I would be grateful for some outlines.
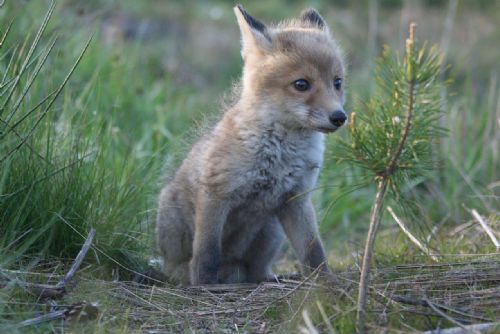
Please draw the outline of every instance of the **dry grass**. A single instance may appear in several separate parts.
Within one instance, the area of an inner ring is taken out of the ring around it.
[[[372,311],[376,313],[382,313],[404,315],[441,316],[434,311],[432,306],[436,307],[447,314],[451,318],[463,324],[493,321],[500,321],[500,262],[497,255],[496,259],[443,263],[438,264],[408,265],[395,266],[390,268],[378,269],[372,285],[372,296],[376,302]],[[389,304],[392,306],[389,311],[384,308]]]
[[[52,326],[59,327],[104,326],[105,331],[124,332],[234,332],[264,333],[296,331],[297,325],[301,323],[301,311],[306,307],[314,307],[312,301],[319,300],[328,310],[328,319],[312,316],[313,322],[320,332],[325,331],[330,324],[339,330],[338,319],[351,316],[354,321],[356,295],[359,273],[356,269],[337,273],[339,282],[333,286],[323,285],[313,277],[306,281],[290,278],[274,283],[269,282],[260,284],[188,287],[152,286],[130,282],[98,280],[89,277],[88,269],[83,269],[80,279],[62,300],[50,301],[51,308],[47,312],[46,302],[35,299],[31,306],[40,312],[45,308],[45,313],[66,311],[66,315],[77,306],[81,307],[82,302],[98,303],[99,316],[89,321],[60,321]],[[442,263],[401,265],[374,269],[370,287],[368,309],[368,329],[413,330],[425,330],[453,326],[454,322],[465,325],[475,323],[496,322],[500,321],[500,260],[495,253],[472,260]],[[40,273],[23,273],[23,277],[49,284],[58,280],[60,276]],[[16,276],[11,272],[3,276]],[[26,296],[19,298],[26,303]],[[6,289],[10,284],[1,284]],[[14,321],[9,325],[16,326]]]

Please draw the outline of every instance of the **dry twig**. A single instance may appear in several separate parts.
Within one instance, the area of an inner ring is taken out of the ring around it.
[[[401,220],[396,215],[392,208],[393,207],[388,206],[387,209],[401,229],[406,236],[423,252],[430,257],[433,261],[437,262],[439,261],[437,257],[433,254],[432,253],[427,246],[423,245],[416,237],[414,237]]]
[[[496,237],[494,233],[489,226],[474,208],[473,210],[472,208],[471,212],[475,219],[479,222],[481,226],[485,231],[495,246],[497,251],[500,251],[500,243]]]
[[[453,318],[449,316],[444,312],[442,311],[435,305],[430,301],[428,299],[424,299],[428,306],[436,313],[440,316],[444,318],[462,329],[467,332],[467,328],[462,324]],[[481,334],[475,330],[471,330],[469,331],[476,334]]]
[[[92,245],[93,239],[96,233],[96,230],[92,228],[89,233],[82,247],[66,275],[60,279],[60,281],[55,285],[42,284],[23,282],[23,285],[28,288],[35,291],[42,299],[49,298],[60,298],[66,293],[66,289],[68,284],[72,279],[79,268],[88,251]]]
[[[59,310],[57,311],[51,312],[37,317],[25,320],[20,323],[15,327],[17,328],[21,328],[29,326],[37,325],[44,322],[64,318],[66,311],[67,310]]]
[[[466,326],[449,328],[448,329],[432,330],[421,333],[423,334],[467,334],[472,332],[487,333],[494,333],[494,330],[500,329],[500,322],[493,322],[491,323],[487,323],[470,325]]]

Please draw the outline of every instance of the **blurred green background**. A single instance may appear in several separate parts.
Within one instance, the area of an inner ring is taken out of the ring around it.
[[[204,123],[220,114],[221,101],[239,77],[242,63],[239,51],[239,32],[230,1],[97,1],[60,0],[27,69],[15,88],[12,83],[27,56],[30,44],[50,5],[49,1],[7,0],[0,9],[0,27],[3,35],[12,21],[12,27],[1,48],[0,73],[2,80],[2,129],[0,177],[0,265],[6,266],[54,257],[74,257],[91,225],[97,229],[96,245],[101,251],[92,255],[108,274],[119,262],[123,267],[141,269],[152,256],[156,197],[166,175],[180,160]],[[451,233],[471,219],[468,208],[476,208],[498,227],[499,179],[499,109],[500,3],[496,1],[401,1],[397,0],[335,1],[270,1],[241,1],[251,14],[268,23],[296,16],[304,7],[313,6],[319,10],[348,57],[347,110],[355,111],[372,92],[374,85],[373,68],[384,44],[402,51],[410,20],[416,22],[418,39],[440,46],[448,66],[443,67],[443,80],[454,79],[446,92],[446,115],[442,122],[451,131],[435,150],[440,167],[435,174],[406,187],[421,210],[408,223],[419,237],[427,238],[444,252],[470,252],[492,248],[479,233],[464,241]],[[374,189],[356,188],[351,176],[357,172],[350,167],[333,163],[336,134],[330,136],[326,162],[315,197],[321,229],[332,265],[341,266],[354,260],[350,253],[360,250],[365,235]],[[377,248],[387,255],[379,261],[411,261],[418,253],[388,218],[383,221],[382,241]],[[38,122],[44,106],[29,112],[61,83],[91,35],[93,41],[58,99]],[[30,80],[50,43],[55,40],[55,45],[32,84]]]

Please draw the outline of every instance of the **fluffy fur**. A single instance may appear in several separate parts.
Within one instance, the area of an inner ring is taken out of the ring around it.
[[[289,239],[305,269],[309,270],[319,267],[327,273],[324,251],[318,233],[314,208],[308,191],[314,188],[323,160],[324,134],[335,131],[341,124],[332,120],[332,115],[343,115],[344,91],[334,85],[335,80],[344,78],[344,68],[340,50],[321,16],[313,9],[305,10],[298,19],[270,27],[250,16],[240,5],[235,10],[242,37],[242,54],[244,61],[241,96],[209,133],[203,136],[193,147],[169,184],[164,187],[160,195],[157,223],[157,243],[164,262],[164,271],[173,280],[182,284],[204,284],[265,281],[274,278],[271,266],[285,237]],[[306,80],[311,85],[307,91],[298,91],[294,83],[300,79]]]

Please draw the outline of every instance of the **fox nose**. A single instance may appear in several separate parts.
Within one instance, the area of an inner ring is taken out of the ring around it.
[[[331,123],[337,127],[339,127],[343,125],[347,119],[345,112],[341,110],[337,110],[335,111],[329,115],[329,119]]]

